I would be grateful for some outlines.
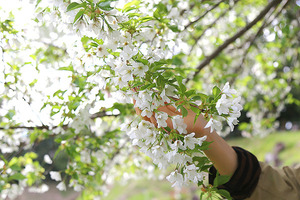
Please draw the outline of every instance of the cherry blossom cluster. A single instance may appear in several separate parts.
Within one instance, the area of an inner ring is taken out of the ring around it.
[[[237,95],[237,91],[233,89],[230,89],[229,83],[227,82],[220,93],[217,101],[215,107],[217,109],[217,113],[210,116],[210,118],[205,128],[209,128],[210,126],[210,132],[213,132],[214,129],[218,131],[221,131],[222,127],[222,121],[226,121],[229,126],[231,131],[233,131],[235,125],[239,124],[237,118],[239,118],[241,114],[242,107],[240,103],[241,99],[241,97],[239,96],[235,96]]]
[[[128,124],[124,124],[122,128],[132,140],[132,144],[140,147],[140,150],[152,159],[154,164],[155,164],[161,169],[165,169],[171,165],[177,165],[176,169],[166,178],[174,185],[180,187],[191,182],[197,183],[203,179],[203,175],[193,162],[194,153],[190,150],[194,150],[197,145],[201,146],[206,139],[206,136],[199,138],[194,137],[195,133],[187,134],[186,126],[181,115],[172,116],[173,125],[179,133],[168,134],[158,129],[150,122],[143,120],[138,124],[134,121]],[[161,114],[156,113],[156,118],[158,123],[158,127],[167,127],[166,119],[169,118],[167,114],[162,112]],[[179,173],[183,170],[183,174]]]

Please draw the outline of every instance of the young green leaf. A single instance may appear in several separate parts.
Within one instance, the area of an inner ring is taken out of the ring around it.
[[[73,2],[70,4],[69,5],[67,8],[67,12],[75,9],[81,7],[81,4],[80,4],[76,2]]]
[[[221,175],[218,173],[217,172],[216,179],[215,177],[213,185],[216,187],[217,187],[226,183],[230,180],[231,176],[227,175]]]
[[[188,115],[188,111],[186,109],[183,105],[180,105],[176,108],[179,109],[180,107],[181,112],[183,117],[186,117]]]
[[[193,161],[195,162],[196,160],[198,162],[197,165],[199,167],[203,166],[204,164],[209,162],[209,159],[206,157],[193,157]]]
[[[75,24],[76,23],[78,19],[82,17],[85,11],[84,9],[81,9],[76,15],[74,19],[73,24]]]
[[[107,11],[109,11],[113,9],[110,5],[111,3],[111,1],[103,1],[105,2],[100,2],[98,5],[100,9]]]
[[[216,192],[227,199],[228,200],[232,200],[232,196],[231,198],[230,194],[227,190],[221,189],[219,190],[216,191]]]
[[[25,176],[20,173],[15,173],[17,174],[14,174],[8,177],[9,182],[10,181],[15,180],[22,180],[26,178]]]
[[[214,98],[218,97],[220,95],[221,91],[216,85],[213,89],[213,94]]]
[[[192,101],[201,100],[201,101],[206,102],[206,101],[209,97],[206,95],[202,93],[197,93],[197,95],[191,98]]]
[[[194,113],[198,114],[199,113],[199,109],[197,107],[191,106],[191,108],[190,108]]]
[[[154,12],[153,15],[153,17],[159,20],[163,18],[163,16],[167,15],[168,14],[168,10],[165,4],[161,3],[157,4],[156,7],[157,8]]]
[[[189,97],[195,94],[197,92],[194,90],[190,90],[186,92],[185,95],[187,97]]]
[[[177,25],[168,25],[169,28],[174,32],[180,32],[180,30]]]

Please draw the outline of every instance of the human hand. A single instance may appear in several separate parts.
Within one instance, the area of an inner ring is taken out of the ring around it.
[[[185,123],[187,126],[187,133],[191,133],[193,132],[195,133],[195,137],[202,137],[205,135],[209,134],[209,129],[204,128],[207,123],[207,122],[201,114],[198,117],[196,121],[194,120],[196,115],[197,114],[192,111],[193,110],[187,109],[188,115],[183,118]],[[182,113],[177,110],[174,106],[166,104],[165,106],[161,106],[156,110],[167,113],[170,117],[169,116],[167,120],[166,119],[167,125],[170,129],[173,129],[173,125],[171,117],[174,116],[178,115],[182,115]],[[141,116],[141,113],[143,112],[137,107],[135,107],[136,113],[142,117],[141,118],[152,123],[157,127],[157,121],[153,112],[153,114],[150,118]],[[135,100],[133,100],[133,101],[135,105]]]

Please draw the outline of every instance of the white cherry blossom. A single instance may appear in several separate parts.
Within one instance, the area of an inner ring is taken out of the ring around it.
[[[169,145],[171,148],[172,149],[175,151],[178,151],[178,149],[186,150],[186,148],[183,143],[182,141],[178,140],[177,140],[174,142],[169,144]]]
[[[45,153],[44,158],[45,163],[50,164],[52,164],[52,161],[49,155],[47,153],[46,155]],[[0,168],[1,168],[1,167],[0,166]]]
[[[156,140],[156,132],[152,130],[149,129],[148,128],[144,138],[145,140],[145,145],[153,144]]]
[[[219,115],[225,114],[229,114],[229,109],[232,104],[230,100],[227,99],[225,94],[222,94],[221,98],[217,101],[216,106],[217,112],[218,110]]]
[[[222,93],[226,94],[228,97],[233,97],[231,96],[237,94],[237,91],[233,89],[230,89],[229,82],[226,82],[226,83],[223,88],[222,91]]]
[[[159,113],[155,113],[155,117],[157,121],[158,127],[158,128],[162,127],[166,127],[167,126],[167,122],[166,121],[168,118],[168,114],[164,112],[157,112]]]
[[[209,128],[210,126],[210,132],[212,133],[214,129],[218,131],[220,131],[222,127],[222,123],[221,122],[217,120],[212,117],[210,119],[204,128]]]
[[[66,186],[64,182],[60,182],[56,187],[58,190],[62,191],[66,191]]]
[[[153,112],[149,110],[146,108],[142,111],[141,116],[145,117],[145,116],[149,118],[153,115]]]
[[[234,129],[234,125],[237,125],[238,124],[238,120],[234,117],[227,117],[227,122],[230,127],[230,130],[233,131]]]
[[[172,117],[173,128],[177,130],[180,134],[186,134],[187,132],[186,127],[187,129],[187,125],[184,122],[184,120],[181,115],[177,115]]]
[[[52,179],[56,181],[61,181],[62,180],[61,177],[60,172],[55,171],[51,171],[49,172],[50,174],[51,179]]]
[[[199,168],[194,165],[196,164],[192,164],[190,165],[186,165],[183,171],[184,175],[185,182],[191,181],[195,183],[198,183],[198,181],[202,181],[203,179],[203,178],[202,174],[197,171]]]
[[[198,144],[199,140],[193,136],[195,136],[195,133],[191,133],[185,136],[184,137],[184,146],[187,147],[192,150],[193,149],[195,148],[195,144]]]
[[[172,187],[182,187],[184,182],[183,177],[182,173],[181,175],[176,169],[175,171],[171,172],[171,174],[165,178],[170,182],[173,183]]]

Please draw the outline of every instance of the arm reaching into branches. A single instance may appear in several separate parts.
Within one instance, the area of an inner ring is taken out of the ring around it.
[[[222,175],[233,175],[236,169],[238,164],[237,157],[236,153],[230,145],[214,131],[210,134],[209,128],[204,128],[207,122],[201,114],[198,118],[194,124],[194,120],[196,115],[192,110],[188,110],[188,116],[184,117],[184,121],[187,126],[187,132],[190,133],[194,132],[196,137],[200,137],[207,136],[207,142],[212,142],[209,149],[204,151],[206,155],[212,162],[214,166],[219,172]],[[166,105],[159,108],[158,110],[166,113],[170,116],[181,115],[181,113],[174,107],[170,105]],[[153,114],[150,118],[142,117],[145,120],[157,125],[156,119]],[[171,118],[168,118],[166,122],[167,122],[169,128],[173,129],[173,126]],[[135,107],[137,114],[141,115],[141,111],[139,108]]]

